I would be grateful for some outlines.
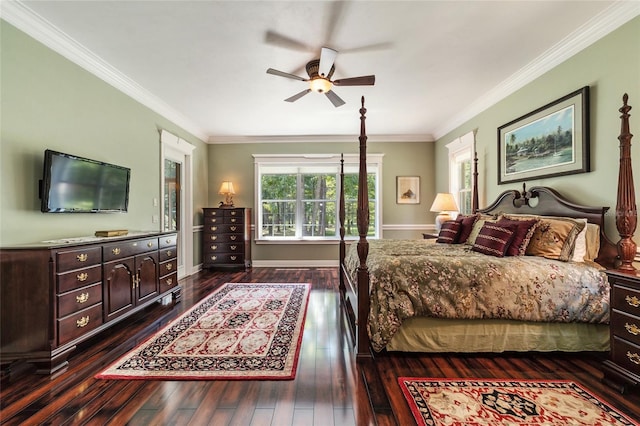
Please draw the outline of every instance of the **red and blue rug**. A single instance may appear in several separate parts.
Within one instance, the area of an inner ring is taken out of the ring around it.
[[[271,283],[226,283],[138,347],[127,354],[95,377],[101,379],[186,380],[289,380],[295,378],[311,284]]]
[[[584,425],[595,426],[624,425],[626,426],[640,424],[620,413],[596,396],[576,383],[569,381],[457,379],[444,379],[399,377],[398,381],[418,425],[446,425],[450,426],[497,425],[525,426],[542,425]]]

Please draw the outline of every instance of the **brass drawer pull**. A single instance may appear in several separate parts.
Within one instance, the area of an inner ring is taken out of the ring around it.
[[[217,231],[217,226],[212,226],[211,225],[210,230],[214,232]]]
[[[77,328],[82,328],[88,325],[91,317],[87,316],[86,317],[82,317],[76,321],[76,324]]]
[[[210,246],[211,250],[217,250],[218,246],[216,245],[212,245]]]
[[[234,216],[238,213],[236,211],[232,211],[229,213],[233,216]]]
[[[211,256],[211,260],[215,261],[216,259],[217,261],[217,256]]]
[[[219,238],[215,235],[211,235],[210,237],[212,241],[218,240],[216,239]]]
[[[81,304],[82,304],[86,303],[89,299],[89,293],[83,293],[81,294],[76,296],[76,303]]]
[[[231,260],[234,260],[234,262],[237,258],[237,256],[230,256]]]
[[[627,331],[631,334],[636,336],[640,334],[640,328],[635,324],[633,324],[625,323],[625,327]]]
[[[119,255],[121,253],[121,249],[116,247],[112,249],[112,254],[115,255]]]
[[[83,282],[87,280],[89,275],[85,272],[81,273],[80,273],[76,276],[78,281]]]
[[[166,265],[166,269],[168,270],[172,270],[172,265],[173,264],[169,263],[167,264]]]
[[[166,283],[169,287],[170,286],[174,283],[173,282],[172,278],[168,278],[166,281]]]
[[[237,218],[231,218],[231,223],[236,223],[237,222]]]
[[[152,246],[153,248],[153,242],[148,242],[147,245],[147,247],[151,248]]]
[[[232,245],[231,244],[230,249],[235,251],[237,249],[237,245]]]
[[[236,231],[237,229],[237,227],[236,226],[232,226],[230,227],[231,231]]]
[[[237,236],[233,235],[231,235],[230,237],[230,241],[231,240],[235,241],[237,238]]]
[[[167,256],[170,257],[174,254],[173,253],[170,249],[168,252],[167,250]]]
[[[640,365],[640,355],[637,353],[632,353],[628,351],[626,355],[632,363],[639,365]]]
[[[626,302],[631,306],[636,308],[640,306],[640,299],[637,298],[639,297],[634,296],[632,297],[628,295],[625,298]]]
[[[83,253],[76,256],[76,257],[79,262],[84,262],[88,260],[88,255],[85,253]]]
[[[173,242],[173,240],[169,238],[165,240],[166,244],[172,244]]]

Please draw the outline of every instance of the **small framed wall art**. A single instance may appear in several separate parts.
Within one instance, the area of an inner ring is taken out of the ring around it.
[[[397,204],[420,204],[420,176],[397,176],[397,186],[396,188]]]

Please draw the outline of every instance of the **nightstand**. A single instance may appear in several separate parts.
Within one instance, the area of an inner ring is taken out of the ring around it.
[[[437,234],[439,233],[423,233],[423,239],[437,239],[439,235]]]
[[[603,381],[623,393],[631,386],[637,386],[640,382],[640,273],[629,273],[616,270],[606,271],[610,285],[610,356],[603,365],[605,375]]]

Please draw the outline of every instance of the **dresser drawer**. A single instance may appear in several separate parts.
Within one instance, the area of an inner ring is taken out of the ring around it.
[[[640,346],[640,318],[622,313],[618,311],[611,311],[611,321],[610,325],[612,333],[617,336]]]
[[[228,264],[244,264],[244,254],[242,253],[234,254],[236,253],[215,253],[213,254],[204,254],[205,262],[211,263]]]
[[[215,224],[219,224],[223,223],[224,219],[222,216],[206,216],[205,214],[204,220],[204,224],[205,228],[209,225]]]
[[[613,362],[620,366],[637,375],[640,375],[640,346],[635,345],[617,337],[614,337],[611,353],[611,358]]]
[[[244,226],[241,224],[229,224],[224,223],[220,224],[215,224],[207,225],[203,228],[203,232],[208,233],[213,233],[217,234],[226,233],[232,233],[240,235],[243,235],[244,231]]]
[[[100,303],[73,314],[57,320],[58,324],[58,343],[61,345],[81,336],[86,333],[96,328],[102,324],[102,303]]]
[[[162,277],[168,274],[170,274],[176,271],[177,271],[177,259],[174,259],[169,261],[161,263],[159,266],[159,276]]]
[[[205,233],[203,236],[203,241],[207,244],[211,242],[226,243],[230,242],[235,243],[243,242],[244,240],[243,235],[229,234],[209,234]]]
[[[611,301],[611,308],[622,311],[640,317],[640,291],[621,285],[619,281],[615,280],[612,288]]]
[[[162,249],[170,247],[173,247],[177,245],[177,235],[173,234],[175,235],[165,235],[158,238],[159,242],[159,248]]]
[[[223,223],[228,224],[232,224],[243,225],[244,223],[244,216],[242,215],[238,215],[234,216],[225,216],[224,219]]]
[[[170,274],[160,278],[160,293],[163,293],[177,286],[178,282],[177,276],[177,272],[174,272]]]
[[[64,272],[76,269],[84,268],[101,263],[102,259],[102,253],[100,247],[89,247],[82,249],[77,249],[66,251],[60,251],[56,253],[57,268],[57,272]]]
[[[102,282],[95,284],[62,294],[57,295],[58,303],[58,317],[64,317],[78,311],[100,302],[102,302]]]
[[[123,258],[158,249],[158,237],[149,239],[134,241],[122,241],[124,242],[110,244],[103,246],[103,252],[104,262]]]
[[[168,260],[174,259],[177,255],[177,251],[176,247],[172,247],[164,249],[163,249],[159,251],[159,261],[162,262]]]
[[[244,253],[244,242],[236,243],[227,243],[221,242],[219,243],[215,243],[207,244],[204,248],[205,253],[212,253],[210,254],[219,253],[223,253],[227,252],[236,253]]]
[[[57,275],[57,292],[62,293],[94,283],[101,282],[102,278],[102,264],[94,266]]]

